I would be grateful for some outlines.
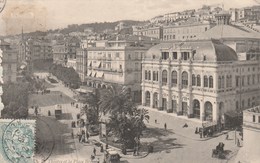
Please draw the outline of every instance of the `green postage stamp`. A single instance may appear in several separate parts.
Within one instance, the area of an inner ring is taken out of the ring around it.
[[[34,150],[35,144],[35,124],[36,124],[35,120],[21,120],[15,119],[17,120],[7,119],[0,119],[0,140],[1,138],[0,147],[0,151],[1,155],[0,158],[0,162],[13,163],[33,163]]]

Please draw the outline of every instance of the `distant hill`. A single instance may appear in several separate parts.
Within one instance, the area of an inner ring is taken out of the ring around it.
[[[71,32],[83,32],[85,28],[89,28],[90,27],[94,29],[94,32],[99,33],[103,32],[104,30],[109,29],[114,30],[116,25],[117,25],[121,22],[123,22],[128,26],[139,25],[143,25],[149,22],[147,21],[143,21],[125,20],[120,20],[122,21],[110,22],[101,22],[97,23],[79,24],[81,25],[76,24],[68,25],[67,27],[58,29],[51,29],[45,32],[43,31],[37,31],[26,33],[24,33],[24,36],[28,37],[41,36],[45,36],[49,33],[55,33],[59,32],[63,34],[68,34]],[[13,35],[9,35],[7,36],[0,36],[0,38],[7,38]],[[20,35],[19,33],[18,35]]]
[[[90,27],[94,29],[94,32],[99,33],[100,33],[107,29],[111,29],[114,30],[116,25],[120,24],[119,23],[119,22],[123,22],[128,26],[137,25],[147,23],[144,21],[140,21],[126,20],[122,20],[124,21],[108,22],[93,23],[87,24],[83,24],[79,25],[75,24],[74,25],[70,25],[66,28],[60,30],[61,33],[64,34],[68,34],[68,33],[76,31],[83,32],[85,28],[89,28]],[[56,32],[58,32],[58,30],[53,31]]]

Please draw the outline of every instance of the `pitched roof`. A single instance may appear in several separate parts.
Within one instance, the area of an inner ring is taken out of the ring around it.
[[[216,39],[225,38],[253,38],[260,39],[260,33],[247,30],[243,28],[237,27],[239,26],[227,25],[218,25],[214,27],[203,33],[196,38],[199,39],[205,39],[212,38]]]

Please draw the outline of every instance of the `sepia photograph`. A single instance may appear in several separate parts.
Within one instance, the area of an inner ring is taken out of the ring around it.
[[[59,0],[0,0],[0,163],[260,163],[260,0]]]

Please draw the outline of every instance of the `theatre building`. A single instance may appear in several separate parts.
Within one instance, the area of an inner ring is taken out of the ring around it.
[[[250,107],[259,103],[259,85],[260,81],[259,68],[259,56],[255,57],[251,60],[240,60],[235,51],[230,47],[222,43],[218,40],[207,39],[205,40],[199,40],[179,42],[167,42],[161,43],[152,47],[146,52],[142,62],[142,105],[152,108],[166,111],[170,114],[176,114],[179,116],[185,116],[189,118],[196,118],[202,121],[226,123],[224,114],[231,111],[235,111],[242,108],[238,105],[242,98],[250,98],[248,104],[246,103],[244,107]],[[245,73],[251,76],[245,82],[242,87],[240,78]],[[241,67],[245,69],[244,73],[239,72]]]

